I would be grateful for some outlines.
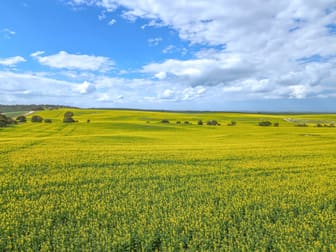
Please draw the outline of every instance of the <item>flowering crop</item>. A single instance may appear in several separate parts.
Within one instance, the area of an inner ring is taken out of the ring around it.
[[[286,115],[264,115],[217,113],[197,114],[121,111],[73,110],[78,123],[70,124],[61,123],[64,110],[42,111],[41,116],[53,119],[53,124],[38,124],[28,123],[0,130],[0,251],[177,251],[181,250],[202,251],[313,251],[336,251],[336,235],[336,129],[309,127],[301,128],[282,120]],[[281,121],[279,127],[257,127],[259,120]],[[222,126],[197,125],[198,120],[218,120]],[[309,115],[314,119],[336,120],[336,115]],[[232,119],[238,123],[234,128],[226,126]],[[174,123],[187,120],[193,123],[187,125]],[[159,123],[163,119],[170,120],[169,124]]]

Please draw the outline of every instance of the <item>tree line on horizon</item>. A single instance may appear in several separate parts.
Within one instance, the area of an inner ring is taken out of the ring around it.
[[[4,113],[22,111],[37,111],[50,110],[64,108],[76,109],[78,107],[59,105],[52,105],[46,104],[36,105],[38,104],[22,105],[19,104],[15,105],[8,105],[0,104],[0,113]]]
[[[27,121],[27,117],[24,115],[20,115],[15,118],[17,119],[14,119],[1,113],[0,114],[0,127],[6,127],[12,125],[14,125],[20,123],[26,123]],[[45,120],[42,116],[38,115],[33,115],[30,120],[31,120],[32,123],[41,123],[43,122],[48,123],[52,123],[52,120],[48,118],[45,118]],[[70,111],[68,111],[64,113],[63,120],[64,123],[71,123],[78,122],[73,118],[74,114],[74,113]]]

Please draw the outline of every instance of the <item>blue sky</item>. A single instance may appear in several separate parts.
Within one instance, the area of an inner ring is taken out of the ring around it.
[[[85,107],[103,107],[186,110],[302,111],[335,111],[336,83],[336,2],[332,0],[314,1],[266,0],[219,0],[209,1],[203,0],[187,1],[147,0],[13,0],[0,2],[0,104],[30,104],[34,103],[61,104]]]

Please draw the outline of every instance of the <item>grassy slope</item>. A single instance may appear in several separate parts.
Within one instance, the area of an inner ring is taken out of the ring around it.
[[[134,249],[153,250],[160,248],[167,250],[189,249],[204,250],[237,250],[272,249],[295,250],[336,249],[336,229],[335,206],[336,174],[335,164],[336,128],[296,127],[282,119],[287,117],[320,120],[336,120],[336,115],[273,115],[222,113],[195,114],[125,111],[74,110],[78,124],[64,124],[60,121],[65,110],[39,111],[41,117],[54,119],[52,124],[38,124],[28,123],[0,130],[0,152],[2,159],[0,166],[0,250],[21,250],[29,247],[41,250],[81,249],[86,250],[127,250]],[[204,121],[215,119],[221,122],[222,127],[196,126],[198,118]],[[280,127],[263,128],[256,125],[262,118],[280,123]],[[175,125],[175,120],[190,121],[194,125]],[[162,119],[169,119],[172,123],[168,125],[158,123]],[[232,120],[238,121],[236,127],[225,126]],[[85,123],[88,118],[92,123]]]

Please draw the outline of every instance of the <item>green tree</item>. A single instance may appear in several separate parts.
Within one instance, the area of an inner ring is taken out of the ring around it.
[[[35,123],[39,123],[43,122],[43,118],[42,117],[38,115],[34,115],[33,117],[32,115],[31,122]]]
[[[21,123],[23,123],[27,121],[26,117],[23,115],[21,115],[17,117],[16,120],[17,121]]]
[[[260,126],[271,126],[272,124],[272,122],[268,121],[262,121],[257,124]]]
[[[17,122],[11,118],[6,116],[2,114],[0,114],[0,127],[5,127],[9,125],[14,124]]]
[[[73,123],[76,121],[72,118],[74,115],[74,113],[70,111],[66,111],[68,112],[65,112],[63,120],[64,123]]]

